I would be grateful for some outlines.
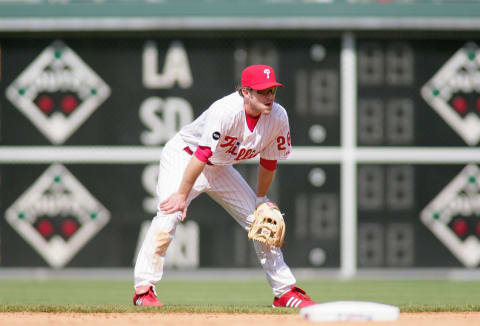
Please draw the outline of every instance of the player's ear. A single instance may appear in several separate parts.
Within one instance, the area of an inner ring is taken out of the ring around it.
[[[249,94],[249,89],[245,87],[242,87],[241,91],[243,95],[243,97],[247,97]]]

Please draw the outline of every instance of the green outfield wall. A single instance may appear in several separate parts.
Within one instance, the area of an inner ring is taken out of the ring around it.
[[[150,221],[156,211],[155,190],[160,154],[165,143],[184,125],[192,121],[215,100],[234,90],[245,65],[262,63],[274,66],[278,79],[287,86],[278,92],[278,101],[288,109],[294,150],[291,159],[278,165],[277,177],[268,195],[285,211],[287,229],[284,255],[289,266],[314,270],[333,269],[348,277],[363,269],[429,269],[446,268],[477,270],[480,263],[480,40],[479,1],[226,1],[108,1],[0,1],[0,267],[131,267]],[[208,268],[259,268],[256,256],[244,232],[227,213],[205,195],[192,202],[187,221],[178,227],[175,241],[167,253],[167,267],[185,269]],[[248,182],[255,187],[257,160],[236,166]]]

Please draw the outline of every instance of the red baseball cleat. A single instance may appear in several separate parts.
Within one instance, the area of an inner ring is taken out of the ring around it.
[[[275,297],[272,306],[274,308],[279,307],[302,308],[313,305],[317,304],[317,302],[312,301],[310,297],[306,293],[305,291],[295,286],[292,286],[291,289],[280,297],[279,298]]]
[[[163,303],[158,300],[155,292],[153,286],[151,286],[148,290],[147,292],[140,294],[135,294],[133,298],[133,304],[137,306],[154,306],[159,307],[163,306]]]

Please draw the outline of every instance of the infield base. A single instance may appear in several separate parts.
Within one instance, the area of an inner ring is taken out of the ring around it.
[[[344,321],[394,321],[398,319],[399,315],[399,308],[395,306],[375,302],[353,301],[335,301],[318,304],[301,309],[300,314],[303,318],[310,321],[321,322]]]

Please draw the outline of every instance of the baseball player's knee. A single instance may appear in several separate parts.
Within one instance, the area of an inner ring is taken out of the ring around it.
[[[158,255],[163,255],[166,251],[171,240],[170,237],[169,233],[165,232],[158,232],[155,237],[155,253]]]

